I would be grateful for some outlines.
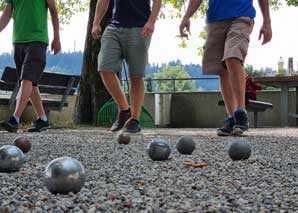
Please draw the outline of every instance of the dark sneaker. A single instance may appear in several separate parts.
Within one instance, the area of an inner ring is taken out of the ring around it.
[[[233,127],[235,123],[234,117],[230,118],[228,118],[225,122],[224,126],[218,129],[217,130],[217,135],[220,136],[228,136],[232,135],[233,131]]]
[[[39,118],[40,119],[38,119],[33,123],[32,127],[28,129],[28,132],[40,132],[46,130],[50,128],[49,122],[47,121],[43,121],[43,120]]]
[[[242,135],[244,131],[247,131],[249,126],[248,117],[247,112],[242,110],[237,110],[234,115],[235,119],[235,124],[233,128],[233,134],[236,135]]]
[[[113,124],[111,128],[110,127],[110,131],[117,131],[123,128],[123,127],[127,121],[131,116],[131,110],[129,109],[125,111],[120,111],[116,120]]]
[[[7,130],[5,131],[12,132],[17,132],[18,128],[18,123],[15,118],[16,117],[12,116],[8,119],[10,120],[0,122],[0,129]]]
[[[123,132],[133,133],[137,133],[141,131],[140,124],[139,126],[139,121],[134,119],[129,119],[126,123],[124,127]]]

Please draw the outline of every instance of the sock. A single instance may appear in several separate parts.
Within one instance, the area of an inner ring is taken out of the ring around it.
[[[126,109],[128,110],[122,110],[120,111],[126,113],[130,112],[130,108]]]
[[[234,120],[234,116],[232,115],[228,115],[228,120]]]
[[[19,125],[20,119],[20,118],[14,115],[13,116]]]
[[[234,112],[237,113],[244,113],[242,112],[247,113],[247,111],[243,109],[238,109]]]
[[[46,122],[47,120],[47,116],[45,115],[41,115],[43,116],[39,116],[40,119]]]
[[[132,120],[139,124],[139,120],[138,120],[131,118],[131,120]]]

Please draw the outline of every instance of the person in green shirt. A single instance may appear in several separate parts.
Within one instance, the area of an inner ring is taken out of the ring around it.
[[[0,122],[0,129],[1,129],[11,132],[17,132],[20,118],[29,100],[32,104],[38,116],[32,127],[27,130],[30,132],[37,132],[48,129],[50,127],[41,99],[40,93],[38,88],[38,84],[46,64],[46,52],[49,41],[48,36],[48,24],[47,26],[48,8],[51,15],[54,32],[54,38],[51,44],[51,49],[56,55],[61,49],[59,30],[59,20],[55,0],[3,0],[7,4],[5,9],[0,18],[0,32],[7,26],[12,16],[14,20],[13,29],[13,35],[14,57],[17,72],[20,83],[20,88],[18,92],[16,106],[14,113],[8,120]]]

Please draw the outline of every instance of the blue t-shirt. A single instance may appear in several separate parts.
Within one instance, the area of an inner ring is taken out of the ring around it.
[[[150,0],[114,0],[114,5],[112,18],[111,23],[111,25],[118,27],[132,28],[133,27],[143,27],[149,18],[149,17],[151,13]]]
[[[207,13],[207,23],[210,23],[223,20],[237,18],[243,16],[247,17],[254,18],[256,14],[255,8],[253,6],[253,0],[209,0],[209,3]]]

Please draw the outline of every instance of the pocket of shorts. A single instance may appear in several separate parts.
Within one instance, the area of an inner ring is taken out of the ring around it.
[[[147,48],[150,44],[151,39],[151,35],[149,35],[143,38],[141,35],[143,28],[132,28],[130,34],[129,32],[128,43],[129,46],[133,46],[137,48],[144,48],[144,46],[147,50]]]
[[[240,31],[242,36],[246,38],[248,41],[249,43],[250,39],[250,36],[251,32],[247,29],[241,29]]]
[[[250,36],[253,30],[254,22],[253,20],[252,22],[248,28],[241,29],[241,34],[249,41],[250,40]]]
[[[245,24],[246,27],[244,27],[241,29],[240,30],[242,35],[249,40],[250,39],[250,35],[252,32],[254,24],[254,20],[248,17],[241,17],[237,20],[239,20],[239,24],[241,23]]]
[[[31,43],[28,50],[27,50],[28,52],[26,53],[27,61],[33,62],[35,63],[46,64],[46,58],[47,44],[42,42],[33,42],[35,43]]]

